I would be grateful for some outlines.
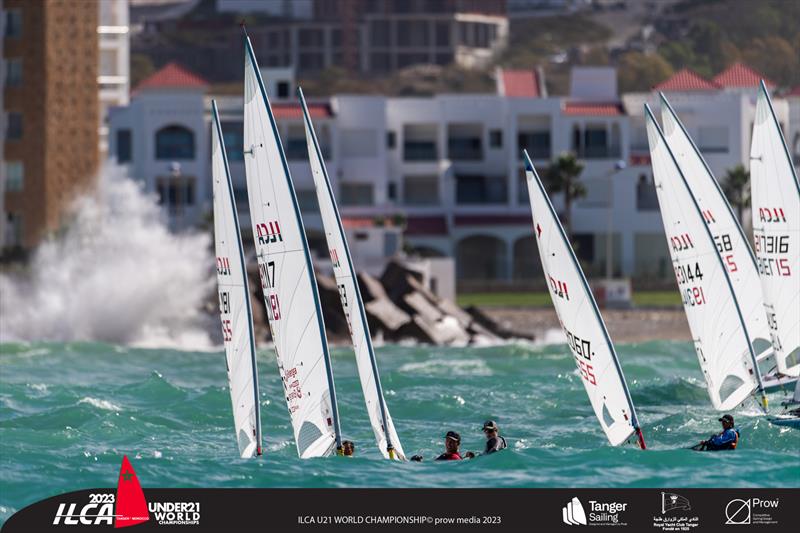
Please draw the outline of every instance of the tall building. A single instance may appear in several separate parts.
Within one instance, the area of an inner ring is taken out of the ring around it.
[[[103,0],[97,3],[99,11],[99,24],[97,28],[99,43],[99,62],[97,79],[99,92],[100,116],[99,132],[100,152],[106,152],[108,148],[108,111],[110,107],[127,105],[129,101],[130,81],[129,0]]]
[[[4,229],[0,236],[2,248],[32,248],[45,236],[59,227],[75,195],[88,188],[94,179],[98,161],[98,125],[99,121],[97,80],[98,62],[98,8],[95,2],[63,2],[55,0],[4,0],[2,4],[3,34],[3,183]]]

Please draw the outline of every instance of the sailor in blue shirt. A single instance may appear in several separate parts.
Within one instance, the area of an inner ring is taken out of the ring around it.
[[[734,419],[729,413],[718,419],[722,423],[723,431],[707,440],[701,442],[701,449],[706,451],[729,450],[733,450],[737,448],[739,437],[739,432],[734,426]]]

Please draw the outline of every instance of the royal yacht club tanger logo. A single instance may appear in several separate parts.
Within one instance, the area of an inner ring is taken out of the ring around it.
[[[665,514],[671,511],[680,510],[688,511],[692,509],[688,499],[680,495],[673,493],[661,492],[661,513]]]
[[[700,526],[700,517],[696,512],[692,512],[691,504],[687,498],[679,494],[668,492],[661,492],[660,505],[660,513],[653,516],[652,526],[657,529],[667,532],[680,531],[691,531]]]
[[[627,525],[622,514],[627,510],[628,503],[614,501],[610,502],[604,502],[593,500],[588,500],[588,514],[582,503],[577,497],[573,497],[562,509],[562,522],[568,525],[593,526],[623,526]]]

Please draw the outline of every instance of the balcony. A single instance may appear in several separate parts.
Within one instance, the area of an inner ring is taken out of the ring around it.
[[[438,152],[436,144],[434,141],[410,141],[408,140],[404,142],[403,151],[403,157],[404,161],[412,162],[423,161],[434,161],[438,159]]]
[[[483,153],[481,138],[472,138],[468,137],[460,138],[451,138],[448,141],[448,158],[454,161],[479,161],[483,159]]]

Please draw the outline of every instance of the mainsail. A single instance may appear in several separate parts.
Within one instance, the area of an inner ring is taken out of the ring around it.
[[[610,443],[615,446],[623,443],[635,432],[638,438],[640,447],[644,449],[645,445],[631,397],[613,345],[587,282],[557,216],[526,151],[524,155],[527,181],[536,240],[539,248],[543,269],[551,294],[552,300],[594,411]]]
[[[212,100],[213,129],[211,137],[214,225],[217,277],[220,314],[236,434],[241,457],[246,458],[261,454],[261,433],[256,354],[250,298],[238,218],[216,102]]]
[[[332,371],[317,287],[303,225],[289,170],[274,118],[249,38],[245,36],[244,121],[244,154],[251,220],[262,288],[286,400],[294,431],[298,453],[301,458],[324,456],[341,447],[341,437]]]
[[[348,324],[354,348],[359,375],[369,417],[379,449],[385,458],[405,460],[405,457],[383,396],[376,358],[370,334],[364,306],[356,277],[350,252],[323,157],[302,91],[298,87],[298,96],[302,105],[309,157],[326,238],[342,305]]]
[[[797,175],[773,110],[771,101],[763,80],[758,95],[752,140],[750,162],[753,225],[755,249],[778,372],[792,376],[800,376],[800,186]]]
[[[758,387],[762,392],[762,400],[766,403],[753,349],[727,270],[710,229],[711,222],[707,220],[652,114],[650,108],[646,104],[645,111],[653,174],[663,222],[675,273],[699,361],[704,374],[712,404],[719,410],[729,410],[742,402]]]
[[[727,270],[733,292],[742,314],[756,356],[772,351],[770,336],[756,261],[746,237],[715,177],[662,92],[662,116],[664,136],[687,183],[699,205],[718,252]],[[750,354],[744,354],[748,359]]]

